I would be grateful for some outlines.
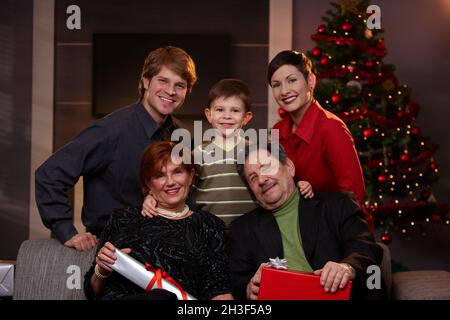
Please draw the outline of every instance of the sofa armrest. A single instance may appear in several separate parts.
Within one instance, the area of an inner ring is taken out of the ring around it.
[[[49,240],[28,240],[22,243],[17,257],[15,275],[15,287],[13,299],[39,300],[43,299],[60,300],[76,300],[85,299],[83,287],[84,276],[94,259],[95,249],[85,252],[80,252],[64,246],[55,239]],[[73,281],[69,281],[71,285],[68,286],[68,279]]]

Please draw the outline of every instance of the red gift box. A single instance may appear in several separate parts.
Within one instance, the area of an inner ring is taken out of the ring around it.
[[[335,293],[325,292],[324,288],[320,283],[320,276],[309,273],[300,272],[292,270],[281,270],[270,267],[263,267],[262,269],[260,286],[258,298],[260,300],[350,300],[350,295],[352,282],[348,281],[347,285],[342,289],[339,288]]]

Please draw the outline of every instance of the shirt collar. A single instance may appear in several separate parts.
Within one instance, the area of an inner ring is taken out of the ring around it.
[[[313,101],[301,120],[294,133],[297,136],[310,145],[314,131],[315,125],[317,121],[319,114],[319,106],[317,102]],[[286,121],[280,129],[280,134],[282,138],[289,139],[292,135],[292,130],[293,122],[291,117],[287,116],[285,121]]]
[[[168,115],[165,121],[161,127],[151,116],[147,111],[141,102],[138,102],[136,109],[138,118],[144,128],[146,134],[149,139],[152,139],[156,132],[161,128],[170,132],[172,132],[176,127],[173,120],[171,115]]]

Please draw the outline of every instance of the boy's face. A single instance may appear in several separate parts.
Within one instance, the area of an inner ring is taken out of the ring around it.
[[[143,100],[144,105],[152,116],[157,122],[166,116],[174,112],[177,108],[183,104],[187,93],[187,82],[170,69],[165,66],[162,66],[160,72],[149,80],[145,78],[143,80],[144,87],[146,90]]]
[[[230,135],[247,124],[252,118],[252,113],[247,111],[246,110],[243,101],[238,97],[233,96],[226,98],[220,97],[214,100],[211,105],[205,109],[205,114],[209,123],[225,137]]]

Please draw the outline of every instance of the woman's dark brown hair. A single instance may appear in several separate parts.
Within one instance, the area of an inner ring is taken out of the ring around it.
[[[286,50],[280,52],[273,58],[269,64],[268,69],[268,82],[271,86],[271,79],[273,75],[281,66],[286,65],[292,65],[296,67],[303,75],[306,81],[308,76],[312,71],[312,61],[303,53],[298,52],[293,50]]]

